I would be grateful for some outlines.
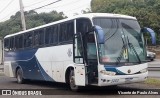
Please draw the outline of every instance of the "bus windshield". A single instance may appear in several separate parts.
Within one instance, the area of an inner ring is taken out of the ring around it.
[[[104,64],[107,63],[115,63],[117,62],[118,64],[125,63],[140,63],[143,61],[145,61],[146,55],[144,46],[144,42],[142,34],[140,33],[141,31],[140,27],[137,21],[132,19],[127,19],[109,18],[94,18],[93,21],[94,25],[98,25],[98,26],[102,27],[103,30],[105,34],[105,43],[99,45],[99,49],[100,63]]]

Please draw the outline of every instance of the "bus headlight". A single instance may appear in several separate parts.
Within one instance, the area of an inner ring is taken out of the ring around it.
[[[112,76],[116,75],[116,73],[111,71],[102,70],[99,72],[105,75],[109,75]]]
[[[144,73],[148,71],[148,69],[146,68],[142,70],[139,72]]]

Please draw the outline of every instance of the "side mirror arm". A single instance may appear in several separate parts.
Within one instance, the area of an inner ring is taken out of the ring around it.
[[[96,25],[95,27],[94,25],[94,31],[95,31],[97,35],[97,39],[99,44],[104,44],[105,42],[104,36],[104,32],[102,28],[101,27]]]
[[[153,46],[154,45],[156,45],[156,35],[154,31],[154,30],[151,29],[151,28],[143,27],[145,28],[141,29],[141,32],[144,33],[149,33],[151,36]]]

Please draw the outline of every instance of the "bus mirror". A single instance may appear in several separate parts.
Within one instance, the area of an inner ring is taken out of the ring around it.
[[[103,29],[99,26],[94,26],[95,31],[97,35],[97,39],[99,44],[104,44],[105,40],[104,42],[104,33]]]
[[[155,30],[153,30],[150,28],[145,27],[141,29],[141,32],[144,33],[149,33],[151,37],[152,43],[154,45],[156,45],[156,35],[154,31]]]

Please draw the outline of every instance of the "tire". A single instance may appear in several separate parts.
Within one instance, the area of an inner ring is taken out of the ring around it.
[[[75,84],[75,79],[74,70],[72,70],[70,71],[69,80],[69,85],[71,90],[74,91],[79,91],[80,87],[76,85]]]
[[[19,68],[16,73],[17,78],[16,76],[17,80],[17,83],[22,84],[24,83],[24,80],[22,70]]]

